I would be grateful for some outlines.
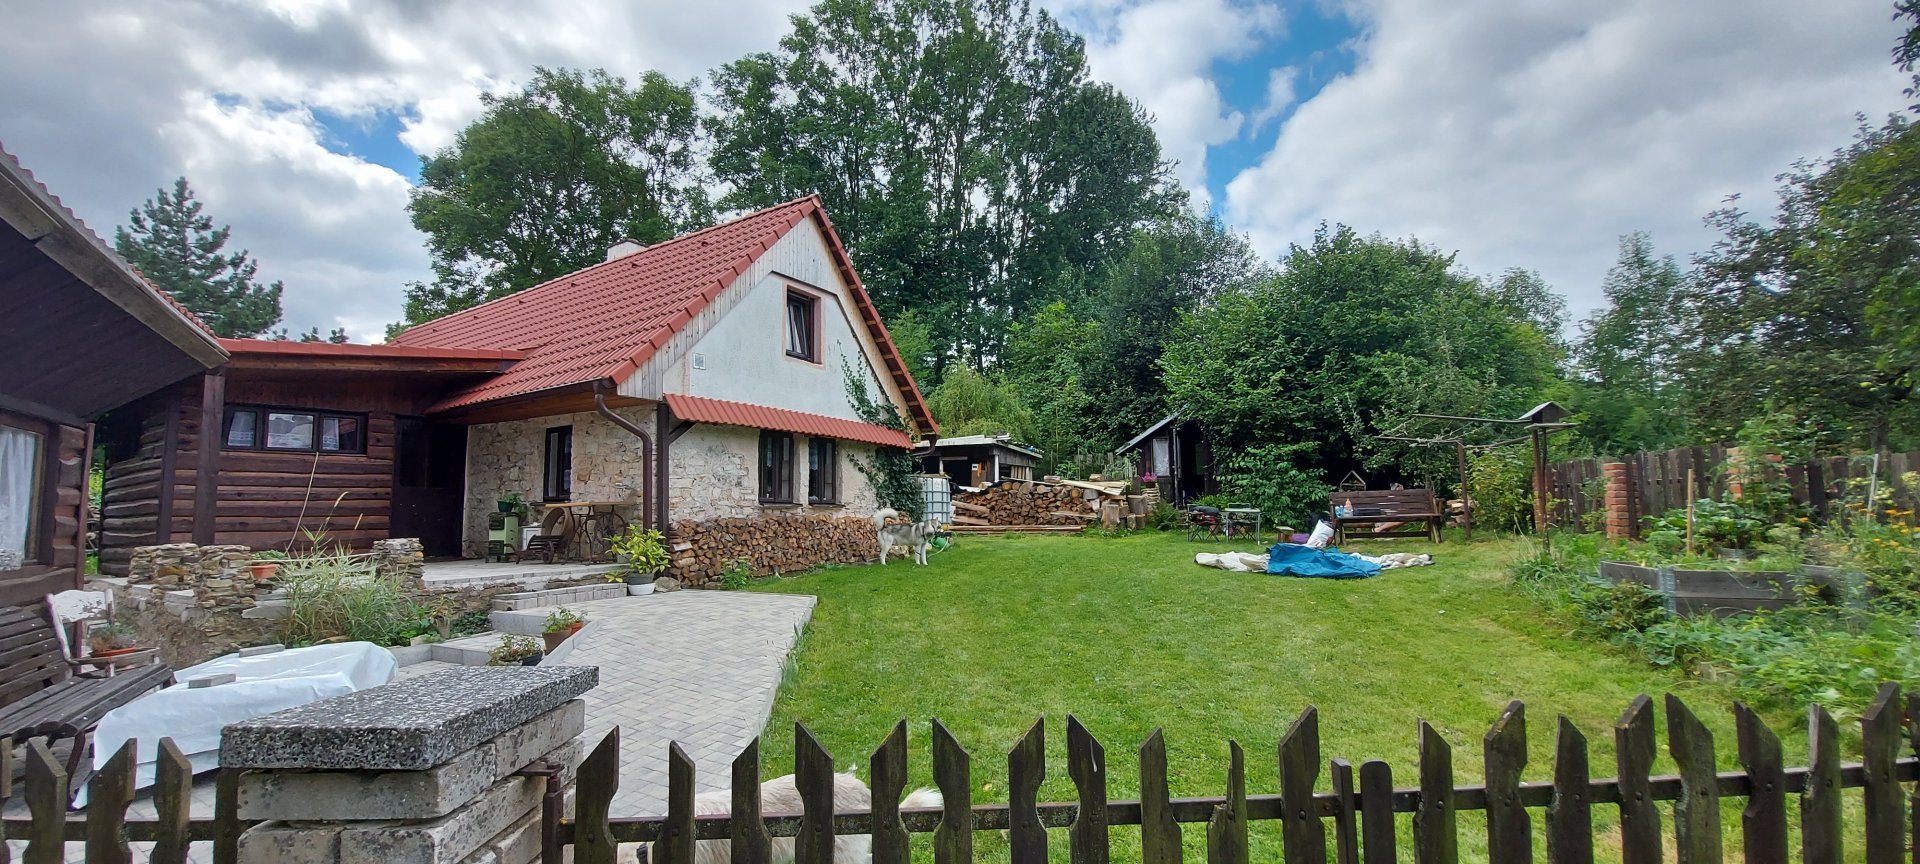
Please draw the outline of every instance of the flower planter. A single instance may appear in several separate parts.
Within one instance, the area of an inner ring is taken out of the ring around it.
[[[278,562],[270,561],[257,561],[247,565],[253,577],[256,582],[264,582],[270,580],[277,572],[279,566]]]
[[[518,665],[531,667],[536,666],[544,659],[544,654],[537,654],[522,658],[518,661]]]
[[[584,621],[570,625],[567,629],[556,631],[546,632],[542,634],[547,653],[551,653],[559,647],[561,643],[575,634],[584,626]]]
[[[629,582],[627,585],[627,591],[629,596],[644,596],[654,593],[655,587],[652,582],[638,583]]]

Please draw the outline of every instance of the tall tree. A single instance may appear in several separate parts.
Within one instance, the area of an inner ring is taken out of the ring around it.
[[[1171,212],[1180,201],[1146,117],[1131,99],[1088,78],[1083,41],[1022,0],[825,0],[795,19],[776,52],[751,55],[715,70],[712,169],[732,190],[722,202],[727,207],[758,207],[812,192],[821,195],[878,305],[890,319],[916,309],[931,331],[936,375],[956,359],[986,369],[1005,353],[1008,326],[1054,300],[1062,270],[1095,267],[1123,251],[1134,227]]]
[[[184,177],[175,180],[172,190],[158,189],[155,197],[130,211],[128,225],[116,228],[115,245],[120,255],[224,338],[251,337],[266,331],[281,319],[282,282],[261,285],[256,279],[257,263],[246,249],[230,254],[223,251],[231,235],[231,226],[216,227]]]
[[[1657,255],[1649,234],[1637,232],[1620,237],[1618,258],[1601,283],[1609,305],[1582,322],[1574,354],[1576,377],[1554,396],[1576,414],[1579,424],[1575,433],[1581,449],[1603,454],[1618,454],[1684,444],[1687,434],[1676,369],[1691,307],[1679,302],[1685,276],[1673,257]]]
[[[587,72],[536,68],[533,79],[518,93],[484,96],[485,114],[460,133],[454,145],[423,161],[420,183],[407,205],[414,225],[427,235],[437,277],[432,284],[415,283],[407,288],[407,322],[416,323],[529,287],[600,261],[609,246],[625,237],[651,244],[712,221],[695,150],[699,122],[693,82],[678,83],[650,70],[634,86],[599,69]]]

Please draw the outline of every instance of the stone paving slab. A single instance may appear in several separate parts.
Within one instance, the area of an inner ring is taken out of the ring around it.
[[[812,596],[688,590],[568,605],[596,623],[568,642],[576,643],[562,664],[599,666],[602,684],[582,696],[588,704],[584,744],[589,751],[616,725],[622,729],[621,783],[612,807],[617,816],[663,815],[665,803],[665,763],[668,743],[676,740],[696,763],[699,789],[725,789],[732,760],[765,726],[789,657],[816,604]]]

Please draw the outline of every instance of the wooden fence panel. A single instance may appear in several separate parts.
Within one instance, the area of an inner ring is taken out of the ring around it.
[[[768,864],[771,858],[771,841],[762,818],[760,738],[755,737],[731,763],[731,813],[741,816],[730,823],[729,834],[730,861],[734,864]],[[875,860],[880,860],[883,854],[881,843],[876,835]],[[874,773],[875,788],[883,782],[877,769]]]
[[[576,811],[579,818],[574,840],[574,859],[577,864],[614,864],[617,856],[617,846],[608,827],[612,799],[618,789],[620,761],[619,754],[619,726],[614,726],[582,763],[577,771]]]
[[[1335,830],[1335,847],[1337,864],[1359,864],[1358,841],[1356,830],[1356,796],[1354,786],[1354,772],[1351,763],[1345,759],[1335,758],[1330,762],[1330,781],[1335,802],[1335,810],[1333,818]]]
[[[1836,864],[1841,860],[1842,846],[1840,817],[1841,791],[1837,725],[1823,707],[1815,705],[1809,707],[1809,773],[1800,803],[1802,847],[1802,860],[1808,864]]]
[[[974,824],[971,801],[970,756],[941,722],[936,719],[931,722],[933,771],[936,786],[943,796],[943,813],[934,835],[935,864],[972,864],[972,839]]]
[[[1868,864],[1897,864],[1903,857],[1904,835],[1902,789],[1894,774],[1900,743],[1903,704],[1898,684],[1889,682],[1883,685],[1869,709],[1861,716],[1863,763],[1865,771],[1865,853]]]
[[[1362,823],[1364,864],[1396,864],[1397,848],[1392,770],[1390,764],[1381,760],[1369,760],[1360,766],[1360,808]]]
[[[149,864],[184,864],[188,860],[191,807],[192,765],[171,737],[159,740],[155,784],[153,796],[157,815],[155,844],[149,854]]]
[[[1423,719],[1420,723],[1419,766],[1419,807],[1413,820],[1415,864],[1454,864],[1457,860],[1457,836],[1453,792],[1451,749],[1442,736]]]
[[[1618,778],[1622,859],[1625,864],[1662,864],[1661,839],[1658,811],[1650,787],[1650,776],[1655,751],[1651,699],[1643,694],[1635,698],[1614,729]]]
[[[33,821],[26,848],[22,857],[24,864],[65,864],[65,826],[67,805],[71,799],[68,775],[59,761],[55,759],[44,738],[29,739],[26,757],[25,796]]]
[[[696,851],[695,820],[696,765],[677,741],[671,741],[668,748],[668,780],[667,813],[658,838],[652,847],[650,861],[654,858],[666,864],[694,864]]]
[[[873,822],[871,864],[906,864],[910,854],[910,838],[900,818],[899,805],[906,792],[907,774],[907,722],[903,717],[883,742],[870,756],[869,765]]]
[[[1140,818],[1143,864],[1180,864],[1182,857],[1181,832],[1172,810],[1165,742],[1162,729],[1156,728],[1139,748]]]
[[[832,864],[834,848],[834,759],[813,733],[801,723],[795,722],[794,783],[802,805],[802,820],[795,844],[795,864]]]
[[[1294,722],[1278,744],[1278,764],[1283,813],[1283,853],[1286,864],[1324,864],[1326,850],[1324,828],[1314,802],[1314,788],[1321,766],[1317,708],[1310,706]]]
[[[129,738],[87,784],[89,796],[86,817],[86,864],[131,864],[132,852],[125,835],[126,809],[133,801],[135,790],[135,761],[137,741]]]
[[[1712,734],[1676,696],[1669,694],[1665,697],[1669,753],[1680,770],[1681,789],[1673,807],[1677,851],[1679,864],[1719,864],[1722,860],[1722,842],[1718,786]]]

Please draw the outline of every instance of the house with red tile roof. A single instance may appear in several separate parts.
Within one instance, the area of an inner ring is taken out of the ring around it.
[[[591,532],[622,523],[668,527],[723,518],[870,517],[879,504],[858,463],[938,430],[817,196],[785,203],[651,246],[624,241],[609,250],[605,261],[520,292],[408,329],[386,345],[335,345],[222,339],[230,356],[221,392],[186,384],[142,407],[114,437],[132,462],[171,460],[172,486],[195,484],[193,472],[210,463],[218,500],[212,537],[257,548],[297,544],[312,529],[357,547],[387,537],[419,537],[429,556],[486,554],[499,499],[518,496],[550,533]],[[898,411],[909,431],[867,423],[854,411],[850,380]],[[199,430],[216,423],[215,451],[202,460]],[[142,543],[181,539],[178,519],[168,532],[138,533]]]

